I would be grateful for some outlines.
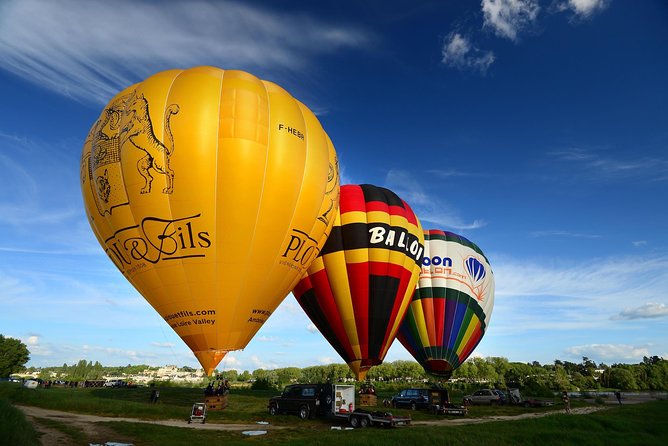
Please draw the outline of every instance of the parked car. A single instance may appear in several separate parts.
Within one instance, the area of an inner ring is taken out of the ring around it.
[[[329,410],[332,400],[332,385],[322,384],[294,384],[285,387],[281,395],[271,398],[268,405],[269,413],[273,415],[280,413],[292,413],[296,414],[303,419],[312,418],[316,415],[322,414]]]
[[[38,379],[28,379],[24,381],[23,386],[30,389],[35,389],[41,385],[42,381]]]
[[[391,402],[392,407],[407,407],[413,410],[425,408],[429,408],[431,404],[430,395],[430,389],[424,388],[410,388],[401,390],[399,394],[392,397]]]
[[[490,405],[503,404],[505,403],[505,396],[503,392],[492,389],[480,389],[472,394],[463,397],[463,405],[482,405],[486,404]]]

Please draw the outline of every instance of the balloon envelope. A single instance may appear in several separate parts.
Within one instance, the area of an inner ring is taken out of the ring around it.
[[[435,230],[425,231],[425,253],[417,287],[405,319],[400,328],[397,338],[421,365],[431,374],[447,378],[466,360],[481,340],[488,326],[493,307],[494,295],[494,277],[488,261],[480,249],[470,241],[454,233]]]
[[[313,113],[277,85],[261,80],[246,72],[199,66],[193,69],[164,71],[122,91],[106,106],[85,141],[81,163],[81,184],[87,216],[96,237],[115,265],[187,344],[209,375],[227,351],[243,349],[295,284],[319,252],[331,228],[337,211],[339,187],[338,166],[333,145]]]
[[[370,185],[346,185],[341,187],[340,206],[333,229],[322,251],[293,292],[299,303],[315,325],[350,367],[358,379],[363,379],[369,368],[382,362],[404,316],[416,285],[424,248],[423,234],[419,221],[409,206],[390,190]]]

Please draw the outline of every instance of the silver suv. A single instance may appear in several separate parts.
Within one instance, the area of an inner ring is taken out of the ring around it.
[[[502,393],[492,389],[481,389],[468,396],[463,397],[463,404],[466,405],[476,404],[479,405],[486,404],[491,405],[502,404],[505,402],[505,398],[502,395]]]

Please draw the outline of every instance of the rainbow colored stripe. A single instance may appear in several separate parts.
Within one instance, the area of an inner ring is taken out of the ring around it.
[[[420,278],[409,309],[397,335],[398,339],[412,355],[429,373],[446,378],[469,357],[484,335],[492,312],[494,295],[494,279],[488,260],[477,246],[465,238],[449,232],[434,230],[425,231],[425,258]]]

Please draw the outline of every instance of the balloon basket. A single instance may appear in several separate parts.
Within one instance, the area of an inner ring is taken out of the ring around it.
[[[363,394],[359,395],[359,406],[362,407],[372,407],[377,405],[377,396],[373,394]]]
[[[205,397],[205,403],[209,411],[219,411],[225,409],[228,405],[228,395],[222,395],[220,396],[211,396]]]

